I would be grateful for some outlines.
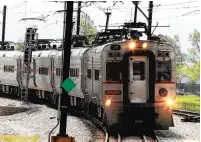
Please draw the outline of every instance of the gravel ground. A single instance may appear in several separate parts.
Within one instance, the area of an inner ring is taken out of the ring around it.
[[[35,135],[39,136],[39,142],[48,142],[48,135],[51,129],[56,125],[57,121],[56,117],[57,115],[57,111],[42,105],[31,104],[29,107],[39,108],[32,112],[29,111],[12,115],[6,116],[0,116],[0,135],[20,135],[31,136]],[[156,131],[156,133],[159,137],[159,139],[166,142],[189,141],[199,141],[200,137],[200,123],[185,122],[181,122],[181,117],[174,115],[174,121],[175,127],[171,128],[167,131]],[[76,142],[84,142],[103,141],[104,137],[102,132],[95,127],[90,121],[82,118],[78,118],[73,116],[68,116],[67,127],[67,132],[69,136],[75,137]],[[21,104],[19,101],[7,99],[8,98],[0,98],[0,102],[1,106],[13,105],[20,106]],[[141,139],[137,138],[131,137],[123,138],[125,142],[130,142]],[[53,131],[53,135],[58,134],[59,130],[58,127]],[[111,141],[115,141],[115,138],[111,138]],[[27,105],[22,105],[25,106]]]

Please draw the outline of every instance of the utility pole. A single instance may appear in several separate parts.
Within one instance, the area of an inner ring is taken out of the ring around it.
[[[4,6],[3,9],[3,17],[2,30],[2,45],[4,51],[4,46],[5,36],[5,32],[6,18],[6,6]]]
[[[137,10],[139,1],[133,1],[133,2],[135,6],[135,9],[134,13],[135,11],[134,16],[134,24],[136,24],[137,18]]]
[[[66,21],[65,24],[64,34],[65,36],[63,44],[64,44],[63,47],[64,48],[63,51],[64,56],[63,61],[63,81],[67,79],[69,76],[70,61],[71,43],[72,36],[73,18],[73,1],[65,1],[65,3],[63,4],[67,5],[67,10],[65,9],[66,14],[65,21]],[[67,92],[63,89],[62,92],[60,101],[61,106],[60,107],[61,112],[60,127],[58,136],[67,137],[69,136],[66,133],[67,116],[67,112],[69,105],[69,97]]]
[[[80,20],[81,6],[81,1],[78,1],[78,5],[77,18],[77,29],[76,34],[79,35],[80,29]]]
[[[148,20],[148,39],[150,39],[151,35],[151,29],[152,23],[152,19],[153,5],[153,1],[150,1],[149,4],[149,8],[148,13],[149,11]]]
[[[112,12],[108,12],[108,8],[106,13],[105,11],[106,17],[107,15],[106,22],[105,31],[108,29],[109,17],[111,13]]]

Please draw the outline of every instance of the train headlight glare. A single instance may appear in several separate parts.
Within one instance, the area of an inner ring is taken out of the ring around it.
[[[147,48],[148,44],[147,46],[147,43],[143,43],[142,48],[143,46],[143,49]]]
[[[106,107],[109,107],[111,103],[111,100],[109,98],[108,101],[107,99],[105,103]]]
[[[172,99],[168,99],[166,102],[168,106],[172,106],[173,104],[173,100]]]
[[[131,42],[129,45],[129,47],[132,51],[136,46],[136,43],[135,42]]]
[[[159,91],[159,95],[163,97],[166,97],[168,94],[168,92],[166,88],[161,88]]]

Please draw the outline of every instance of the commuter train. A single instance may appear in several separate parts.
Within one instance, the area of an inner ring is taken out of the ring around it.
[[[176,68],[174,48],[165,42],[146,40],[121,40],[123,41],[112,42],[90,48],[77,47],[71,49],[70,67],[69,74],[71,79],[76,83],[76,87],[69,93],[70,97],[70,105],[73,107],[80,108],[87,113],[97,118],[103,122],[103,125],[105,125],[112,130],[119,128],[130,130],[134,128],[147,129],[154,129],[167,130],[171,127],[173,127],[172,107],[175,97],[176,92],[175,81],[175,73]],[[31,73],[32,77],[29,81],[29,98],[36,96],[38,99],[55,101],[55,100],[61,92],[60,83],[61,85],[62,67],[62,51],[56,50],[39,50],[32,52]],[[3,92],[7,92],[11,94],[18,94],[19,90],[20,74],[22,67],[24,53],[19,51],[0,51],[0,88]],[[54,96],[53,91],[58,95]]]

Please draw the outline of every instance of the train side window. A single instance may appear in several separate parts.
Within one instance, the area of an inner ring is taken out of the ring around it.
[[[106,81],[121,81],[121,62],[107,62],[106,65]]]
[[[87,78],[91,79],[91,69],[88,69],[87,72]]]
[[[61,68],[56,68],[56,74],[57,76],[61,76]]]
[[[48,75],[48,67],[39,67],[39,74],[44,75]]]
[[[96,70],[95,68],[95,80],[99,81],[99,70]]]
[[[71,67],[69,70],[69,76],[72,77],[71,71]]]
[[[73,68],[73,77],[76,77],[76,70],[77,69]]]
[[[145,78],[145,63],[140,61],[138,62],[133,62],[133,80],[144,80]]]
[[[74,69],[72,68],[70,68],[70,76],[73,77],[74,77]]]
[[[172,78],[171,71],[171,61],[156,61],[156,81],[171,81],[171,76]]]
[[[14,70],[15,66],[8,65],[4,65],[4,72],[14,72]]]

